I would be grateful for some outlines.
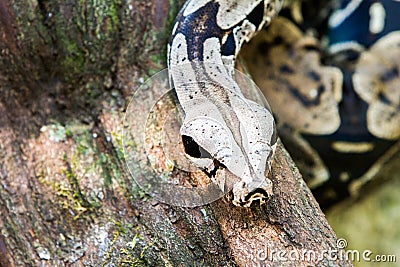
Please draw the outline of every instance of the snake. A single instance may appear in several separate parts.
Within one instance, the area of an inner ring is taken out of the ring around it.
[[[303,23],[297,23],[288,16],[281,16],[275,19],[268,28],[252,39],[252,47],[244,47],[242,56],[247,59],[249,71],[266,96],[275,115],[279,136],[323,209],[326,209],[338,202],[350,197],[356,199],[363,196],[364,187],[376,180],[378,172],[385,171],[385,165],[391,161],[399,150],[400,128],[400,78],[399,74],[400,62],[400,25],[396,17],[400,9],[400,2],[388,0],[378,1],[335,1],[336,6],[329,12],[315,11],[305,17]],[[327,13],[325,27],[320,27],[322,19],[317,16]],[[313,25],[313,20],[318,22]]]
[[[307,182],[311,188],[324,188],[339,184],[336,189],[344,191],[343,184],[356,177],[360,177],[372,163],[400,138],[400,104],[398,60],[384,52],[389,49],[399,54],[400,24],[393,22],[398,5],[395,1],[375,1],[341,0],[328,17],[327,35],[329,39],[326,51],[322,53],[317,39],[304,34],[290,21],[284,18],[275,18],[285,5],[281,0],[252,1],[247,0],[188,0],[176,17],[168,47],[168,62],[171,84],[175,90],[184,118],[180,131],[188,160],[212,177],[216,183],[223,187],[226,177],[222,172],[227,172],[237,178],[232,186],[233,205],[249,207],[256,201],[263,203],[272,196],[272,183],[269,175],[278,139],[277,130],[286,146],[293,144],[300,152],[299,161],[294,160],[307,171],[312,173]],[[264,51],[264,58],[254,56],[253,61],[264,63],[255,66],[254,72],[259,72],[257,83],[269,88],[266,96],[276,114],[272,114],[269,109],[245,97],[234,77],[234,65],[243,47],[250,42],[258,43],[258,50]],[[257,42],[257,33],[266,29],[268,33]],[[336,163],[350,162],[349,172]],[[366,164],[357,164],[359,157],[364,157]],[[267,71],[259,66],[267,67]]]

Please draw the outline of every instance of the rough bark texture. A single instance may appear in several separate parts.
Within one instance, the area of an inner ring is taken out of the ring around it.
[[[336,250],[336,237],[283,147],[279,147],[273,169],[274,194],[267,205],[244,208],[235,207],[225,198],[206,206],[195,208],[178,208],[154,201],[137,186],[125,167],[122,143],[122,119],[133,88],[165,65],[165,45],[172,20],[183,1],[111,1],[72,1],[6,0],[0,2],[0,238],[0,266],[283,266],[351,266],[346,260],[332,259],[323,250]],[[281,260],[271,255],[281,250],[288,252],[311,250],[321,257],[318,262]]]

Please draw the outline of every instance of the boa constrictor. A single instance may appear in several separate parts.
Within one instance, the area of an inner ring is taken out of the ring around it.
[[[312,6],[316,1],[309,0],[311,8],[302,10],[312,10],[313,14],[304,14],[304,22],[296,25],[290,16],[275,18],[268,28],[252,39],[251,46],[244,47],[242,56],[247,60],[249,71],[266,96],[276,117],[279,135],[322,208],[327,208],[335,203],[348,197],[361,195],[362,187],[371,182],[398,153],[400,145],[400,24],[398,18],[400,10],[400,2],[391,0],[371,1],[348,0],[330,1],[337,6],[330,12],[324,12]]]
[[[282,4],[282,0],[251,0],[241,1],[219,0],[192,0],[187,2],[179,14],[176,20],[169,45],[168,64],[172,82],[185,116],[181,131],[186,147],[194,143],[197,151],[186,151],[191,161],[197,166],[210,173],[217,171],[213,178],[219,184],[224,183],[218,171],[218,166],[223,166],[225,170],[240,178],[238,182],[233,185],[233,201],[235,205],[249,206],[253,201],[258,200],[262,201],[272,194],[272,182],[266,178],[265,172],[269,170],[277,141],[275,125],[270,111],[243,96],[239,87],[232,77],[235,59],[243,43],[250,40],[256,32],[271,21],[272,17],[276,15]]]
[[[265,61],[254,68],[251,73],[261,72],[261,79],[256,82],[269,90],[266,95],[277,115],[280,133],[300,151],[300,159],[295,162],[307,172],[311,169],[308,183],[311,187],[323,189],[334,187],[338,196],[348,194],[347,186],[351,180],[363,175],[377,158],[381,157],[400,137],[400,112],[398,56],[391,57],[387,50],[397,54],[400,50],[400,24],[396,22],[397,2],[387,0],[375,1],[343,0],[329,19],[329,29],[325,34],[329,36],[328,55],[324,60],[329,66],[321,66],[322,55],[315,41],[301,37],[301,33],[286,21],[276,20],[275,26],[271,27],[266,38],[259,43],[259,48],[266,56],[266,60],[259,56],[253,61]],[[184,142],[190,147],[186,152],[193,163],[207,172],[220,184],[218,170],[222,167],[241,179],[233,185],[234,205],[249,206],[255,200],[262,201],[272,193],[271,181],[265,177],[265,170],[269,170],[276,144],[276,131],[271,112],[242,96],[241,90],[232,77],[235,59],[243,44],[247,42],[276,15],[282,6],[282,1],[209,0],[197,1],[187,1],[177,18],[169,44],[168,64],[172,81],[185,117],[181,130]]]

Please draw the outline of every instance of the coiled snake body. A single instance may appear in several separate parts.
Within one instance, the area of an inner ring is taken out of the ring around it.
[[[264,173],[269,170],[277,141],[275,124],[269,110],[244,97],[239,86],[232,77],[236,57],[244,43],[248,42],[260,30],[269,23],[282,7],[282,0],[251,1],[239,0],[234,1],[224,0],[190,0],[185,5],[177,17],[168,47],[168,64],[171,80],[185,116],[181,131],[184,143],[189,147],[195,148],[186,151],[188,157],[195,164],[213,176],[217,183],[223,184],[222,177],[218,176],[218,169],[222,167],[240,179],[233,185],[234,205],[249,206],[255,200],[262,201],[272,194],[272,184]],[[326,88],[321,85],[316,89],[291,87],[288,94],[296,101],[303,101],[303,107],[307,107],[307,100],[303,100],[302,91],[308,90],[308,97],[316,98],[310,102],[325,105],[320,111],[328,112],[327,118],[334,118],[331,122],[319,124],[311,120],[316,118],[321,114],[305,113],[304,118],[310,118],[308,122],[299,118],[294,124],[295,129],[307,128],[306,132],[312,142],[318,142],[318,135],[330,135],[343,128],[349,119],[356,116],[359,111],[354,105],[345,119],[339,112],[339,102],[351,100],[353,96],[342,95],[341,91],[342,71],[330,67],[330,78],[325,78],[325,84],[331,84]],[[380,114],[370,114],[371,122],[367,126],[369,135],[373,135],[383,139],[395,140],[399,138],[399,99],[395,99],[400,89],[387,95],[387,89],[377,93],[375,89],[364,89],[367,85],[355,78],[360,86],[354,90],[356,94],[372,106],[379,105],[372,111]],[[381,103],[395,108],[390,110],[391,118],[385,118],[395,124],[386,131],[376,129],[380,124],[375,122],[377,116],[388,115]],[[336,26],[331,29],[331,41],[342,44],[341,31]],[[360,5],[360,1],[343,1],[344,11],[347,5]],[[348,10],[341,15],[343,21],[355,10]],[[282,65],[280,71],[287,74],[294,71]],[[307,73],[308,77],[319,79],[316,73]],[[281,80],[283,88],[291,82]],[[396,79],[398,75],[392,75],[389,79]],[[280,80],[274,75],[270,80]],[[335,79],[336,85],[329,79]],[[302,118],[302,113],[295,115]],[[345,143],[336,142],[337,146]],[[340,14],[335,17],[340,20]],[[289,108],[291,103],[285,103]],[[399,39],[397,34],[394,39]]]

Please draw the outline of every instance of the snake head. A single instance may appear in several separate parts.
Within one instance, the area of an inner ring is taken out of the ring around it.
[[[209,176],[219,187],[224,193],[232,189],[233,195],[233,204],[248,207],[256,200],[263,204],[272,194],[272,182],[266,176],[270,170],[272,160],[276,144],[275,125],[270,111],[251,101],[241,97],[235,100],[237,105],[227,106],[227,105],[217,108],[213,104],[206,108],[197,107],[196,112],[186,114],[185,120],[180,130],[184,145],[187,158],[197,167],[206,172]]]
[[[191,65],[172,65],[170,69],[173,85],[177,93],[180,105],[184,113],[184,120],[180,130],[188,159],[196,166],[205,171],[224,193],[232,189],[233,194],[233,204],[243,206],[250,206],[254,200],[259,200],[267,198],[272,194],[272,182],[267,178],[274,153],[277,139],[275,123],[272,114],[269,109],[245,97],[245,93],[260,102],[266,102],[262,94],[248,76],[235,71],[224,65],[210,62],[191,62]],[[213,58],[211,51],[209,58]]]

